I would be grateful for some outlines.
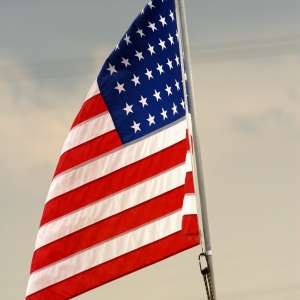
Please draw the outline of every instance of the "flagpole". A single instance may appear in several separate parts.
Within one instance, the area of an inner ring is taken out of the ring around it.
[[[216,299],[216,293],[214,276],[212,256],[212,252],[209,229],[207,209],[203,175],[200,146],[198,131],[196,110],[195,105],[193,84],[192,75],[190,53],[189,48],[187,28],[184,0],[177,0],[179,5],[178,7],[180,15],[180,21],[182,38],[184,53],[186,73],[187,73],[187,80],[189,91],[190,110],[192,123],[192,130],[194,142],[195,160],[198,183],[199,192],[200,196],[200,203],[201,209],[203,230],[205,245],[205,249],[208,259],[210,270],[210,274],[213,290],[214,295],[214,299]]]

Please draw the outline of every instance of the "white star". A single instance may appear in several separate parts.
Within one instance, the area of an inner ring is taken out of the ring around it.
[[[155,27],[155,23],[150,23],[148,20],[149,26],[147,26],[151,28],[153,32],[158,29]]]
[[[160,39],[159,38],[160,42],[159,44],[162,48],[162,51],[165,47],[166,49],[165,42],[166,41],[163,41]]]
[[[133,121],[133,126],[130,127],[132,128],[135,130],[135,134],[137,131],[141,131],[140,127],[140,123],[135,123],[137,122]]]
[[[132,113],[133,113],[132,108],[133,105],[128,105],[126,102],[126,107],[122,110],[125,110],[127,115],[131,112]]]
[[[156,68],[160,73],[161,76],[161,73],[164,73],[163,68],[163,66],[158,64],[157,62],[158,67]]]
[[[167,117],[168,119],[167,114],[167,110],[165,111],[162,107],[162,112],[160,113],[163,117],[164,121]]]
[[[179,58],[176,54],[175,56],[175,60],[177,64],[178,67],[179,63],[180,65]]]
[[[173,38],[169,33],[169,36],[168,40],[170,41],[171,45],[174,44]]]
[[[151,126],[151,124],[155,124],[154,120],[155,116],[151,116],[149,113],[149,118],[147,119],[149,123],[149,126]]]
[[[122,91],[125,91],[124,86],[124,84],[119,84],[117,81],[117,86],[114,88],[116,89],[119,91],[119,95]]]
[[[124,39],[126,42],[128,46],[129,43],[133,43],[130,41],[130,37],[129,35],[128,37],[126,32],[126,37]]]
[[[177,29],[176,32],[177,41],[179,41],[179,34]]]
[[[110,71],[110,75],[112,75],[115,71],[117,74],[117,71],[115,70],[115,66],[112,66],[109,62],[109,68],[105,69],[109,71]]]
[[[144,98],[143,96],[141,96],[141,100],[138,101],[143,105],[143,108],[146,104],[148,107],[147,101],[146,103],[147,99],[148,98]]]
[[[169,15],[171,18],[173,22],[174,20],[174,15],[172,11],[170,9],[170,13]]]
[[[148,5],[152,11],[152,8],[156,8],[155,7],[152,3],[152,1],[149,1]]]
[[[119,50],[119,45],[118,43],[115,47],[115,52],[118,48]]]
[[[151,71],[146,68],[147,72],[145,73],[148,77],[148,80],[150,80],[150,78],[153,78],[152,73],[152,71]]]
[[[179,82],[177,82],[176,78],[175,80],[175,85],[177,89],[177,91],[180,90]]]
[[[148,107],[147,98],[143,98],[145,97],[141,96],[141,100],[138,102],[141,102],[144,108],[145,105],[147,105]]]
[[[163,18],[160,14],[160,21],[159,19],[160,23],[161,21],[163,28],[165,24],[166,26],[167,24],[165,20],[165,18]]]
[[[135,56],[137,56],[140,62],[141,59],[144,59],[143,55],[142,57],[142,52],[139,52],[137,50]]]
[[[180,100],[182,100],[180,104],[181,104],[183,109],[185,109],[185,101],[184,103],[183,99]]]
[[[135,75],[132,76],[134,76],[133,79],[130,80],[133,81],[136,87],[137,84],[140,84],[139,79],[140,78]]]
[[[144,14],[144,7],[141,12],[141,14]]]
[[[149,48],[147,49],[150,53],[152,57],[153,52],[155,55],[154,46],[152,46],[149,44],[148,43],[149,47]]]
[[[175,103],[173,103],[173,108],[172,106],[173,114],[174,116],[176,112],[177,113],[178,113],[177,110],[177,105],[176,107]]]
[[[173,68],[172,63],[173,62],[168,59],[168,62],[166,63],[169,67],[171,70]]]
[[[132,65],[129,63],[129,59],[126,59],[122,57],[122,62],[120,63],[122,63],[125,65],[126,69],[128,65]]]
[[[135,32],[141,35],[140,36],[141,38],[146,35],[143,33],[142,29],[137,28],[139,29]]]
[[[166,92],[167,90],[168,96],[173,93],[171,91],[171,86],[170,88],[167,84],[166,86],[166,90],[165,88]]]
[[[158,92],[155,90],[154,89],[155,93],[153,96],[156,98],[157,102],[160,98],[161,100],[160,93],[161,92]]]

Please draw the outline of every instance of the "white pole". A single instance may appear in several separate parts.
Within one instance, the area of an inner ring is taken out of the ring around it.
[[[196,168],[198,181],[198,185],[200,197],[200,203],[201,209],[203,230],[205,245],[205,250],[208,257],[208,261],[210,269],[210,274],[213,288],[214,298],[216,300],[216,293],[214,276],[211,244],[209,230],[208,218],[206,200],[204,184],[203,172],[202,167],[200,146],[197,123],[197,118],[195,105],[193,84],[192,75],[190,54],[189,47],[188,38],[184,0],[176,0],[179,4],[180,21],[182,38],[184,51],[185,64],[187,76],[189,95],[190,110],[192,122],[192,132],[194,141],[195,161]]]

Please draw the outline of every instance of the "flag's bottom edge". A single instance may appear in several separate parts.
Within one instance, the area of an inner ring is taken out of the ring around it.
[[[99,265],[57,283],[35,293],[27,296],[25,300],[47,300],[52,299],[61,300],[73,298],[88,291],[110,282],[136,271],[156,263],[160,261],[196,246],[199,245],[199,242],[186,240],[182,236],[182,232],[179,231],[164,238],[142,247]]]

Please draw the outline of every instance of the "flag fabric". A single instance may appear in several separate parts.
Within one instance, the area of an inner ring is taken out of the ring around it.
[[[104,64],[73,123],[62,150],[46,200],[33,256],[26,296],[26,300],[45,299],[69,299],[108,282],[169,257],[199,244],[198,224],[192,172],[191,155],[183,88],[184,80],[182,74],[174,0],[156,0],[148,3],[132,24]]]

